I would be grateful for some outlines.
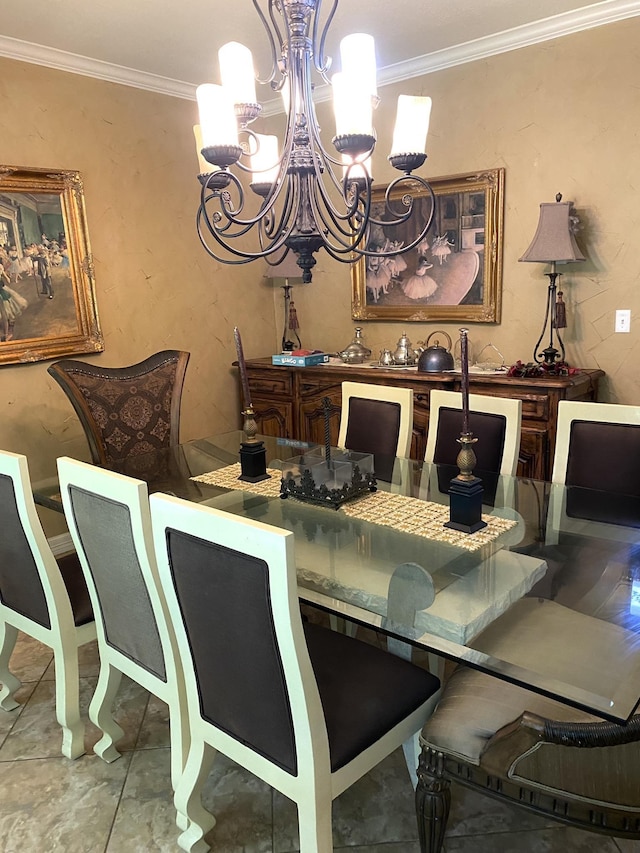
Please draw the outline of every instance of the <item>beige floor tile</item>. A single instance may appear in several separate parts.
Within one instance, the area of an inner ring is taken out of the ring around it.
[[[9,670],[24,683],[38,681],[47,669],[53,659],[53,653],[51,649],[28,635],[20,632],[15,648],[9,663]]]
[[[272,790],[267,784],[219,753],[214,760],[213,767],[203,791],[202,800],[204,807],[216,817],[216,824],[206,837],[215,853],[272,853],[277,849],[272,842],[273,831],[272,826],[273,819]]]
[[[60,754],[62,734],[55,715],[55,682],[42,680],[37,686],[19,717],[0,748],[0,761],[8,761],[54,757]],[[126,734],[118,744],[119,752],[134,749],[148,699],[148,693],[128,679],[124,679],[116,702],[115,717]],[[95,688],[95,678],[80,680],[80,713],[86,725],[85,744],[86,751],[91,751],[100,736],[99,730],[88,721],[88,707]]]
[[[640,853],[640,840],[629,840],[616,838],[615,841],[621,853]]]
[[[170,749],[147,749],[132,754],[129,770],[106,853],[174,853],[178,850],[177,839],[180,832],[176,826],[170,772]]]
[[[136,744],[136,749],[145,749],[170,746],[170,720],[169,709],[166,703],[151,694],[148,702]]]
[[[592,833],[587,833],[569,828],[558,828],[535,831],[513,832],[469,836],[447,839],[443,853],[617,853],[616,845],[611,839]]]
[[[17,721],[36,686],[37,682],[28,682],[18,689],[14,695],[15,700],[21,706],[11,711],[5,711],[0,708],[0,746]]]
[[[400,843],[412,846],[417,840],[417,827],[415,815],[413,791],[402,751],[398,749],[334,801],[332,817],[334,848],[364,846],[377,844]],[[294,804],[282,795],[275,793],[274,798],[274,853],[287,853],[298,850],[297,812]]]
[[[558,827],[558,823],[550,819],[536,815],[524,809],[501,801],[460,785],[452,784],[451,810],[447,828],[447,837],[485,833],[498,833],[519,830],[535,830]]]
[[[94,755],[87,755],[75,761],[62,758],[14,762],[9,768],[0,762],[0,836],[3,853],[96,853],[105,849],[128,768],[129,756],[109,766]]]

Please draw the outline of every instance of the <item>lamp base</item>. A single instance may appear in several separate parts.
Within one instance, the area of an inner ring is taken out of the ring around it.
[[[483,492],[482,479],[475,477],[463,480],[456,477],[451,480],[449,489],[450,501],[450,520],[442,526],[470,534],[488,526],[482,519],[482,500]]]
[[[255,441],[251,442],[242,442],[240,451],[241,474],[238,478],[239,480],[254,483],[268,479],[272,476],[266,473],[266,450],[262,441]]]

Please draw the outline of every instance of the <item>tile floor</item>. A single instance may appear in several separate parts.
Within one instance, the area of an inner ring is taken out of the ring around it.
[[[0,849],[6,853],[154,853],[158,851],[178,851],[169,780],[168,718],[165,706],[131,682],[123,682],[117,706],[118,721],[127,734],[120,743],[122,758],[108,766],[91,752],[98,731],[88,723],[86,738],[87,754],[73,762],[60,756],[60,731],[55,720],[53,666],[50,651],[30,638],[21,637],[11,661],[12,669],[24,684],[17,695],[22,707],[12,712],[0,711]],[[640,850],[640,842],[624,842],[566,828],[455,787],[445,851],[451,853],[629,853]],[[216,853],[293,853],[298,850],[296,814],[292,803],[220,755],[205,789],[204,804],[217,816],[217,824],[207,837]],[[399,750],[334,802],[334,850],[352,853],[419,853],[410,781]],[[82,649],[81,683],[85,713],[97,677],[98,661],[95,643]]]

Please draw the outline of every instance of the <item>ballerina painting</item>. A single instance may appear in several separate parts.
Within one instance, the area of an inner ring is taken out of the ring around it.
[[[375,187],[372,192],[371,209],[371,228],[366,240],[367,255],[352,265],[352,317],[358,320],[430,321],[499,322],[501,305],[502,237],[504,206],[504,168],[484,172],[456,175],[429,181],[434,194],[418,189],[413,195],[394,187]],[[398,224],[392,224],[391,212],[411,208],[411,215]],[[424,235],[419,223],[431,223]]]

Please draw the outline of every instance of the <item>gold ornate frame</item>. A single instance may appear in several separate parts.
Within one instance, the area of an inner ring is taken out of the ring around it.
[[[436,198],[436,211],[424,245],[397,256],[401,263],[385,268],[364,257],[352,266],[352,317],[356,320],[425,321],[444,321],[500,323],[501,312],[504,198],[504,168],[475,173],[460,174],[429,180]],[[381,245],[383,237],[388,246],[394,242],[410,243],[420,231],[412,221],[404,226],[404,234],[391,227],[376,227],[375,237],[367,246]],[[419,188],[414,196],[418,214],[424,223],[432,204],[427,192]],[[373,215],[383,218],[385,187],[373,187]],[[399,204],[403,193],[399,192],[391,197]]]
[[[4,316],[0,316],[0,337],[10,339],[0,340],[0,364],[25,363],[83,353],[98,352],[104,349],[96,302],[94,272],[85,212],[82,177],[78,172],[7,166],[0,166],[0,245],[6,248],[3,259],[14,295],[12,303],[5,300]],[[4,333],[6,317],[12,317],[8,336]],[[47,258],[49,266],[37,264],[37,255]]]

